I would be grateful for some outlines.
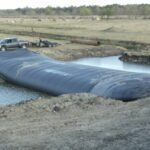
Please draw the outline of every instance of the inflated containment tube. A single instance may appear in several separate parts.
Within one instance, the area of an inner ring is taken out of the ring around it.
[[[129,101],[150,96],[150,75],[147,74],[133,73],[102,68],[82,65],[59,61],[49,58],[41,54],[30,51],[26,49],[16,49],[18,50],[10,51],[0,52],[0,76],[7,81],[26,87],[49,93],[53,95],[59,95],[69,93],[80,93],[86,92],[95,94],[99,96],[107,97],[111,98],[125,101]]]

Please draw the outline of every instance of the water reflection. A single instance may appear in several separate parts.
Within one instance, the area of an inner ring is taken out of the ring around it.
[[[14,104],[21,101],[27,100],[36,99],[40,97],[40,93],[24,88],[9,84],[4,82],[5,83],[0,83],[0,105]]]
[[[150,73],[150,65],[136,64],[124,62],[123,63],[120,59],[119,61],[119,56],[109,56],[111,57],[107,57],[99,58],[100,57],[92,58],[85,58],[79,59],[75,61],[71,61],[74,63],[86,65],[99,67],[111,69],[126,71],[131,72],[146,73]]]

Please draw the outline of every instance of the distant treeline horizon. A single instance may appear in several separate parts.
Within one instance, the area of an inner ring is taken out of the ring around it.
[[[14,9],[0,10],[0,15],[1,17],[6,16],[28,16],[43,15],[52,16],[57,15],[68,16],[66,15],[79,16],[88,16],[92,15],[105,16],[112,16],[125,15],[130,16],[132,15],[137,16],[139,15],[146,16],[150,15],[150,6],[149,4],[131,5],[124,5],[112,4],[114,5],[109,5],[101,7],[102,6],[87,6],[73,7],[75,6],[67,7],[62,7],[64,8],[58,7],[54,7],[48,6],[45,8],[28,8],[30,7],[20,8]]]

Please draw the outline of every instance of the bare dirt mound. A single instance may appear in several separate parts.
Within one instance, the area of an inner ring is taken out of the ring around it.
[[[120,101],[110,100],[112,99],[105,99],[91,94],[81,94],[65,95],[58,97],[52,97],[45,99],[41,99],[34,101],[26,102],[17,104],[13,106],[6,106],[0,108],[0,149],[10,150],[15,149],[22,149],[20,150],[29,149],[27,150],[34,149],[39,150],[43,149],[60,150],[68,150],[72,149],[75,150],[84,149],[89,150],[93,149],[98,150],[98,149],[105,150],[114,150],[118,149],[127,150],[139,149],[146,150],[150,147],[150,102],[150,98],[144,99],[137,101],[128,103],[124,103]]]

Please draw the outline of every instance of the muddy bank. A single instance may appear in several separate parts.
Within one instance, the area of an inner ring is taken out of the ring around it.
[[[55,59],[69,61],[69,60],[73,60],[86,57],[98,57],[111,56],[118,55],[122,54],[122,53],[127,51],[127,49],[123,47],[116,46],[110,45],[105,45],[95,46],[79,44],[67,43],[63,44],[58,46],[59,47],[49,48],[32,48],[32,50],[43,54]]]
[[[142,52],[137,52],[139,51],[135,52],[127,52],[123,53],[121,57],[119,59],[123,61],[128,62],[140,64],[150,64],[150,56],[149,52],[144,52],[146,53]]]
[[[140,149],[147,150],[150,145],[150,121],[149,117],[150,113],[150,98],[144,99],[137,101],[129,103],[125,103],[121,102],[94,96],[95,95],[83,94],[76,94],[72,95],[66,95],[59,97],[53,97],[46,99],[41,99],[24,103],[17,104],[13,106],[6,106],[0,108],[0,149],[10,150],[15,149],[26,149],[30,150],[34,149],[38,150],[45,149],[59,150],[60,149],[64,150],[69,149],[80,150],[78,149],[95,150],[100,149],[109,150],[113,150],[120,149],[127,150]]]

